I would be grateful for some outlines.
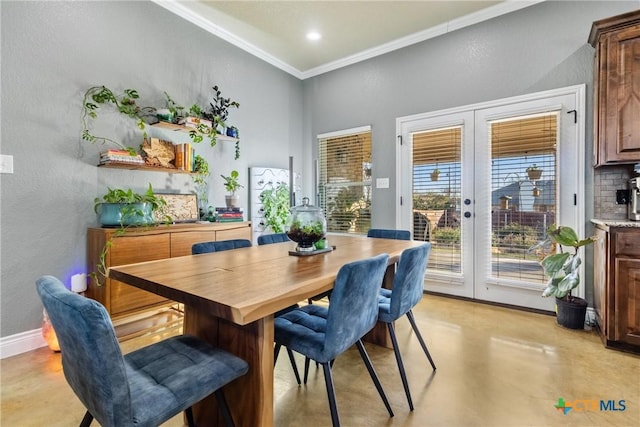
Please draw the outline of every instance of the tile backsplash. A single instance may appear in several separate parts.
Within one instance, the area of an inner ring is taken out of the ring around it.
[[[614,166],[605,166],[594,169],[594,217],[598,219],[619,219],[626,220],[628,215],[627,212],[627,205],[620,205],[616,204],[616,190],[623,189],[628,189],[628,182],[631,177],[635,175],[633,171],[633,165],[618,165]]]

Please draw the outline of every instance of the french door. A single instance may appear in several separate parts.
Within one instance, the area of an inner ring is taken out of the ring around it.
[[[545,237],[547,227],[554,223],[571,226],[583,236],[584,177],[584,85],[453,109],[401,118],[397,122],[401,143],[398,148],[398,189],[401,199],[397,214],[399,228],[412,230],[414,240],[431,241],[432,247],[424,289],[436,292],[544,310],[553,310],[554,301],[540,297],[546,280],[539,264],[539,255],[529,249]],[[584,295],[583,288],[577,293]]]

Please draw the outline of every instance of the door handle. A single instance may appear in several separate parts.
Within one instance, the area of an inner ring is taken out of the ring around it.
[[[464,217],[466,218],[470,218],[471,216],[471,212],[467,211],[464,213]]]

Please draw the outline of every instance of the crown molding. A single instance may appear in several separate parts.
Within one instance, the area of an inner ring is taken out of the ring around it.
[[[184,6],[177,0],[150,0],[154,3],[177,15],[216,36],[282,70],[301,80],[303,80],[360,62],[418,43],[506,14],[546,1],[547,0],[508,0],[488,8],[419,32],[412,34],[364,51],[303,71],[294,67],[225,29],[206,19]]]

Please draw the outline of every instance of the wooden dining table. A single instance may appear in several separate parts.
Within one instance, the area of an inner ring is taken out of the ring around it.
[[[184,333],[199,337],[246,360],[249,365],[249,372],[223,388],[237,426],[256,427],[268,427],[274,424],[274,312],[330,290],[341,267],[348,263],[386,253],[390,256],[385,282],[392,282],[394,268],[403,250],[420,245],[424,242],[337,235],[329,235],[328,244],[335,247],[334,251],[308,256],[293,256],[288,253],[295,250],[295,243],[289,242],[245,248],[207,254],[187,256],[113,267],[108,270],[109,277],[184,304]],[[196,424],[210,426],[223,425],[215,397],[211,396],[193,407]],[[370,333],[373,340],[384,344],[385,328]]]

